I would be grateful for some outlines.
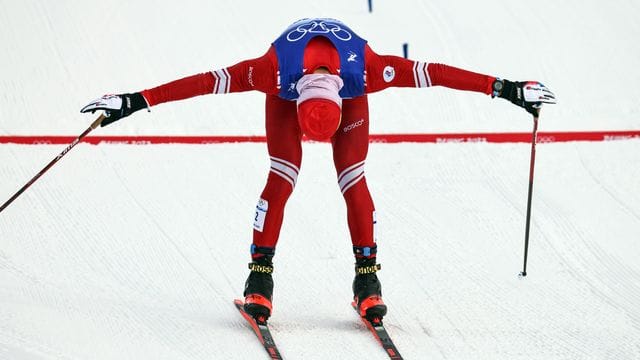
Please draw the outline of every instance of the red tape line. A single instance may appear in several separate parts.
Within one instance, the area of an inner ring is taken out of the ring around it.
[[[401,143],[405,142],[422,143],[456,143],[477,142],[500,143],[512,143],[531,142],[531,133],[453,133],[429,134],[425,133],[403,134],[371,134],[369,138],[371,143]],[[169,135],[155,136],[136,135],[134,136],[86,136],[81,142],[92,144],[126,144],[135,145],[158,144],[209,144],[232,143],[266,143],[266,136],[219,135],[211,136],[173,136]],[[540,143],[578,141],[601,141],[622,140],[640,138],[640,130],[628,130],[626,131],[591,131],[569,132],[539,132],[537,140]],[[32,136],[0,136],[0,144],[27,144],[31,145],[48,144],[68,144],[77,137],[68,136],[30,135]]]

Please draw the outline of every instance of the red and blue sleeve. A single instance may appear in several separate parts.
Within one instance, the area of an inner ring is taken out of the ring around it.
[[[377,54],[367,46],[365,53],[367,65],[367,94],[383,90],[390,87],[419,87],[442,86],[454,89],[478,92],[487,94],[491,94],[495,77],[477,73],[443,64],[414,61],[396,56]]]
[[[277,93],[277,58],[274,51],[271,47],[264,56],[257,58],[243,61],[228,67],[189,76],[149,89],[143,90],[142,94],[150,106],[172,101],[176,101],[207,94],[222,94],[234,92],[241,92],[255,90],[267,93]]]

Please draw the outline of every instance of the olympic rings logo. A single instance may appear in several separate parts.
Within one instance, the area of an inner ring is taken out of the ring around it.
[[[349,41],[352,37],[351,33],[344,29],[338,24],[322,21],[312,21],[297,26],[296,28],[288,33],[286,38],[290,42],[295,42],[303,38],[308,34],[314,34],[318,33],[323,34],[327,34],[331,33],[336,39],[343,41]]]

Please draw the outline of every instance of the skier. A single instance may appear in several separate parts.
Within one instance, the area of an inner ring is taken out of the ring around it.
[[[298,20],[277,37],[263,56],[240,62],[231,66],[179,79],[157,87],[137,92],[103,96],[81,109],[83,113],[103,110],[107,117],[100,125],[105,126],[137,111],[164,103],[212,93],[221,94],[256,90],[266,94],[265,118],[267,143],[271,164],[266,184],[256,207],[251,254],[250,272],[245,284],[245,311],[262,323],[272,314],[273,259],[283,219],[285,205],[295,186],[302,159],[301,136],[318,141],[327,140],[331,142],[338,183],[346,203],[348,225],[355,258],[355,275],[352,287],[354,299],[361,316],[371,319],[382,319],[388,310],[381,297],[381,285],[376,273],[381,267],[376,261],[377,247],[375,236],[376,217],[375,208],[366,183],[364,167],[368,149],[369,117],[367,94],[393,87],[421,87],[441,86],[461,90],[472,91],[506,99],[536,115],[542,103],[555,103],[554,94],[538,81],[514,82],[437,63],[428,63],[375,53],[364,40],[342,22],[328,17]]]

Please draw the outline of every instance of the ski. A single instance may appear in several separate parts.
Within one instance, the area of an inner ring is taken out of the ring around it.
[[[267,352],[271,359],[282,359],[280,354],[274,341],[266,321],[262,322],[257,322],[251,315],[247,314],[244,310],[244,301],[235,298],[234,303],[236,307],[240,313],[247,321],[251,326],[259,340]]]
[[[360,316],[356,303],[352,302],[352,306],[365,325],[371,332],[390,358],[394,360],[401,360],[403,359],[392,340],[385,328],[383,324],[381,319],[376,319],[372,322],[364,317]]]

